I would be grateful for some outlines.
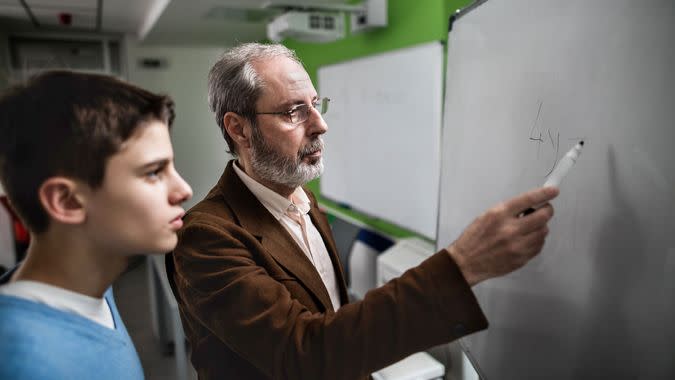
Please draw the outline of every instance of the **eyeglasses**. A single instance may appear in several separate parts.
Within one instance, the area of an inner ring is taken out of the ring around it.
[[[255,115],[259,115],[263,114],[270,115],[285,115],[292,124],[299,124],[305,122],[309,117],[311,113],[310,105],[305,104],[301,104],[295,106],[288,111],[278,112],[256,112]],[[312,103],[311,106],[315,109],[322,115],[326,114],[328,110],[328,106],[330,99],[326,97],[317,100]]]

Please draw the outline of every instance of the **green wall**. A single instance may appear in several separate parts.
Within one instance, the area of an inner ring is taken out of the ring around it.
[[[291,40],[285,40],[284,44],[290,48],[294,49],[302,60],[313,82],[317,84],[317,70],[321,66],[434,41],[447,41],[449,16],[456,10],[470,4],[472,0],[422,0],[418,1],[404,0],[388,0],[388,27],[362,33],[354,34],[335,42],[322,44],[310,43],[303,43]],[[416,234],[377,218],[372,218],[354,211],[345,209],[319,195],[320,202],[360,221],[376,229],[396,237],[416,236]],[[315,194],[319,194],[320,180],[316,180],[308,185]]]

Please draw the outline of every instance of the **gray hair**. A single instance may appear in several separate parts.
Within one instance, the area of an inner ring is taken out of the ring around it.
[[[215,113],[215,119],[228,145],[228,153],[237,154],[233,140],[228,134],[223,125],[223,117],[228,112],[233,112],[243,116],[250,120],[255,128],[255,105],[260,96],[265,85],[263,80],[253,67],[254,62],[282,56],[302,64],[294,51],[280,44],[245,43],[225,51],[211,69],[208,76],[208,100],[211,111]]]

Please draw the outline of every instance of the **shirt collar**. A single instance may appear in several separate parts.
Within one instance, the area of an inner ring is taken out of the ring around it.
[[[233,167],[236,173],[245,185],[270,213],[278,220],[289,210],[296,208],[304,215],[308,213],[310,209],[310,202],[308,197],[301,187],[297,187],[292,194],[291,198],[295,200],[295,203],[284,197],[272,190],[261,184],[246,174],[239,166],[237,161],[235,161]]]

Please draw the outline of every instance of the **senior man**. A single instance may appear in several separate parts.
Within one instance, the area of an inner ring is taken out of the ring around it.
[[[176,250],[166,258],[169,276],[174,285],[186,334],[192,347],[191,360],[201,379],[360,379],[408,355],[488,327],[487,322],[470,287],[488,278],[504,275],[520,267],[542,250],[553,208],[547,203],[558,194],[555,188],[536,189],[491,208],[469,225],[457,240],[399,278],[367,293],[362,301],[349,303],[343,270],[329,226],[312,193],[302,186],[322,173],[323,134],[329,129],[322,117],[329,100],[319,97],[300,61],[293,52],[282,45],[243,44],[226,52],[215,64],[209,73],[209,103],[234,159],[228,163],[218,183],[205,198],[186,214]],[[529,216],[518,217],[522,210],[545,204]]]

